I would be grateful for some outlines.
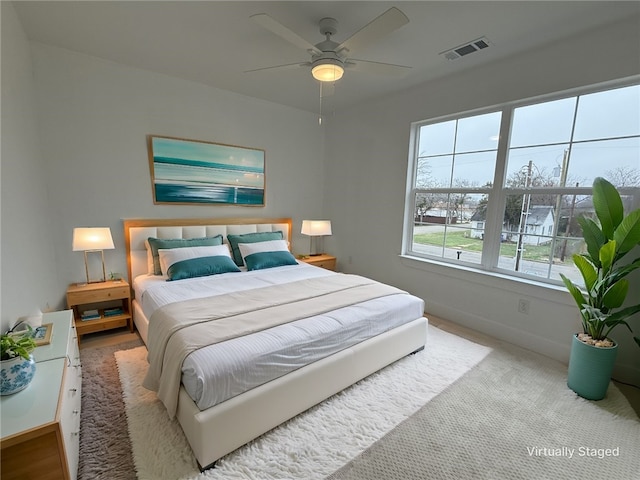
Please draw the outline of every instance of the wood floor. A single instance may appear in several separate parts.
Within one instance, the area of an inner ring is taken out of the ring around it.
[[[80,349],[99,347],[124,343],[139,338],[138,332],[130,333],[127,327],[123,328],[89,334],[83,336],[80,343]],[[430,324],[435,326],[441,329],[480,344],[489,345],[494,341],[491,337],[443,319],[427,314]],[[638,415],[640,417],[640,388],[614,381],[614,383],[627,399]]]

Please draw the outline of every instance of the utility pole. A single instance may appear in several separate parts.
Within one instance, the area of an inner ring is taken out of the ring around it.
[[[562,249],[560,258],[562,262],[564,262],[566,251],[568,238],[570,231],[570,227],[572,219],[574,215],[576,199],[576,195],[574,193],[565,230],[565,236]],[[578,181],[575,186],[579,187]]]
[[[527,193],[523,194],[518,238],[516,252],[515,271],[520,271],[520,264],[524,249],[523,240],[524,233],[526,230],[527,221],[529,213],[530,194]],[[531,186],[533,162],[530,160],[528,163],[527,172],[525,182],[525,188],[529,188]]]
[[[554,223],[553,236],[555,237],[552,242],[555,247],[555,238],[559,237],[559,223],[561,215],[562,201],[562,197],[559,193],[557,196],[555,208],[553,213],[554,215]],[[567,176],[568,166],[569,149],[568,148],[564,150],[562,164],[560,172],[560,186],[565,188]],[[565,240],[561,256],[561,261],[564,261],[564,250],[566,247],[566,240]],[[553,250],[551,253],[551,259],[553,259]]]

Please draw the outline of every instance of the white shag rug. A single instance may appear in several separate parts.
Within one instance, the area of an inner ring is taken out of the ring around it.
[[[169,419],[165,409],[154,393],[143,388],[141,384],[147,369],[146,349],[142,347],[115,353],[122,387],[135,466],[139,480],[202,480],[206,479],[243,480],[322,480],[362,452],[429,401],[478,363],[490,352],[491,348],[476,344],[429,325],[426,350],[407,357],[372,375],[276,428],[219,460],[214,468],[200,473],[195,459],[178,423]]]

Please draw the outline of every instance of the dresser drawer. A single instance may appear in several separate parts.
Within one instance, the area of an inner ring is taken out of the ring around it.
[[[59,423],[63,439],[64,452],[69,469],[71,479],[75,480],[77,474],[79,455],[80,420],[81,414],[81,386],[82,382],[81,373],[81,368],[78,361],[77,365],[70,364],[67,360],[65,372],[65,376],[60,396],[60,406]]]
[[[72,321],[71,328],[67,348],[67,357],[71,366],[74,367],[81,367],[80,355],[78,341],[78,335],[76,327]],[[77,375],[81,378],[81,368],[76,369]]]

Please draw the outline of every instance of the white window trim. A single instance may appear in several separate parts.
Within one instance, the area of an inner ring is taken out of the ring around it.
[[[557,92],[492,106],[442,116],[423,121],[413,122],[410,128],[410,138],[402,242],[400,257],[412,264],[431,264],[453,269],[452,271],[469,272],[541,287],[554,290],[565,290],[560,279],[536,278],[520,272],[498,268],[502,220],[507,195],[543,192],[547,194],[574,192],[578,194],[591,194],[591,187],[527,188],[529,189],[504,188],[512,115],[516,108],[575,96],[579,96],[639,84],[640,74],[628,78]],[[488,205],[485,226],[484,246],[480,264],[430,256],[413,252],[413,233],[416,193],[434,191],[434,189],[419,189],[414,187],[417,173],[416,164],[418,160],[418,133],[421,126],[490,113],[501,110],[502,114],[492,189],[468,188],[457,188],[435,189],[439,192],[472,193],[490,194],[494,199]],[[640,205],[640,195],[637,188],[619,188],[620,195],[633,195],[635,209]],[[583,141],[572,141],[573,145]]]

